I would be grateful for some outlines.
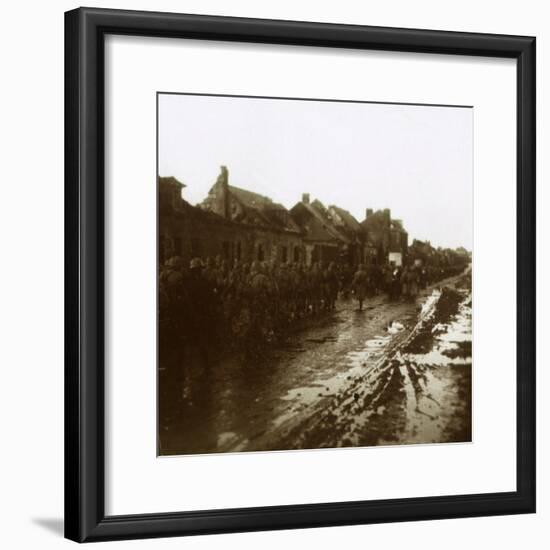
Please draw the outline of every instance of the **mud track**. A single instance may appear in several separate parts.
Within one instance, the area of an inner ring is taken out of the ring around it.
[[[423,291],[415,302],[390,302],[383,295],[369,300],[364,311],[359,313],[354,301],[339,301],[335,312],[296,332],[274,349],[266,350],[262,356],[250,361],[241,356],[226,357],[213,366],[209,373],[200,373],[188,381],[183,402],[174,405],[159,434],[163,454],[194,454],[199,453],[274,450],[460,441],[468,441],[471,436],[471,354],[469,281],[468,275],[455,277]]]

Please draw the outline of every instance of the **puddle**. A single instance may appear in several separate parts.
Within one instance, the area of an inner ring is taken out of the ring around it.
[[[458,307],[457,313],[450,318],[447,323],[441,322],[435,323],[430,332],[433,340],[429,349],[425,350],[427,342],[420,346],[418,351],[402,354],[402,359],[407,362],[411,362],[418,365],[432,367],[458,365],[472,365],[472,339],[471,324],[472,312],[471,295],[465,295]],[[414,344],[409,347],[415,348]]]
[[[440,349],[436,349],[424,354],[406,354],[401,357],[404,362],[410,362],[429,367],[437,367],[455,365],[472,365],[471,357],[467,358],[459,357],[453,357],[443,353]]]
[[[337,341],[337,337],[333,336],[325,336],[327,337],[319,338],[312,338],[306,339],[307,342],[319,344],[323,344],[329,342],[335,342]]]
[[[441,291],[437,290],[432,290],[432,294],[428,298],[422,305],[420,315],[421,317],[424,316],[434,308],[436,303],[439,299],[441,295]]]
[[[390,334],[396,334],[404,330],[405,326],[401,323],[398,321],[393,321],[389,327],[388,326],[387,332]]]
[[[373,382],[369,379],[369,375],[376,376],[376,362],[385,355],[390,344],[393,340],[395,335],[405,330],[405,325],[398,321],[394,321],[388,326],[386,335],[376,335],[372,338],[365,341],[361,349],[348,352],[343,360],[347,365],[345,370],[331,377],[317,379],[306,386],[289,390],[280,400],[291,403],[289,407],[271,422],[275,427],[279,427],[299,412],[323,399],[341,394],[345,389],[359,381],[367,387]],[[329,339],[337,340],[330,336],[322,339],[308,339],[308,342],[323,343]],[[377,413],[382,414],[383,408]]]

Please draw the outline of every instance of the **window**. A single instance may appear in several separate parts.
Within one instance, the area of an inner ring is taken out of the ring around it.
[[[174,240],[174,255],[178,256],[181,255],[182,251],[182,243],[181,238],[177,237]]]
[[[201,256],[199,239],[196,238],[196,237],[192,237],[194,238],[191,238],[191,256],[194,257],[199,257]]]
[[[224,259],[226,260],[230,259],[230,243],[226,241],[222,242],[222,254]]]
[[[297,263],[300,261],[300,250],[298,246],[295,246],[294,249],[294,262]]]
[[[311,259],[311,263],[318,263],[321,259],[321,249],[319,246],[315,245],[313,249]]]
[[[285,246],[284,245],[281,249],[281,258],[283,263],[286,263],[288,260],[288,248]]]
[[[258,252],[257,257],[258,261],[264,261],[264,249],[262,244],[258,244]]]

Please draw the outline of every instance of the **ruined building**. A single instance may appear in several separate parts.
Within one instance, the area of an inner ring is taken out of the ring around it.
[[[253,192],[229,185],[228,169],[223,165],[216,182],[210,190],[207,197],[199,207],[205,211],[211,212],[240,226],[242,230],[240,237],[230,243],[230,258],[236,258],[249,262],[254,260],[286,262],[291,261],[297,262],[304,258],[304,249],[301,230],[284,207],[268,198]]]
[[[182,191],[185,186],[175,178],[171,177],[164,178],[159,177],[158,181],[159,185],[159,229],[158,258],[161,263],[173,256],[180,256],[188,263],[192,257],[204,257],[221,255],[229,260],[232,253],[237,258],[241,251],[235,248],[235,244],[243,241],[246,237],[246,233],[241,226],[213,213],[202,210],[190,204],[182,198]]]
[[[393,262],[397,265],[402,265],[407,254],[408,244],[408,234],[405,230],[401,220],[391,218],[391,213],[390,209],[385,209],[374,212],[371,208],[367,208],[365,220],[361,223],[366,259],[368,261],[381,264],[389,262]]]
[[[306,193],[302,195],[302,201],[297,203],[289,212],[301,229],[305,251],[305,260],[308,265],[315,262],[327,263],[333,261],[340,261],[351,239],[334,224],[328,211],[322,203],[317,200],[310,202],[310,195]]]
[[[440,247],[434,248],[429,241],[423,241],[415,239],[408,249],[408,260],[412,263],[426,267],[441,268],[447,268],[450,266],[467,266],[471,261],[471,253],[463,247],[459,247],[454,250]]]

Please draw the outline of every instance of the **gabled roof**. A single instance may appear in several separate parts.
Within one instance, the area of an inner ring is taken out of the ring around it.
[[[254,192],[230,185],[227,185],[227,190],[231,204],[237,203],[241,207],[236,211],[230,212],[230,218],[237,223],[256,225],[279,231],[299,233],[301,230],[291,217],[287,209],[282,205],[273,201],[269,198]],[[223,190],[223,180],[218,180],[211,188],[207,197],[200,205],[205,211],[215,211],[214,202],[216,194]]]
[[[342,221],[342,223],[346,229],[355,232],[360,231],[361,225],[357,220],[351,213],[346,210],[335,205],[329,205],[329,211],[333,210]]]
[[[301,228],[304,233],[304,239],[308,241],[325,242],[334,242],[335,238],[326,228],[324,223],[315,216],[305,204],[298,202],[291,210],[291,214]]]
[[[317,200],[312,203],[299,202],[291,209],[291,213],[296,221],[304,231],[306,240],[316,241],[331,242],[337,241],[346,243],[350,242],[349,238],[334,225],[326,208]]]
[[[294,221],[287,210],[283,205],[276,203],[269,198],[251,191],[229,185],[228,190],[233,199],[235,199],[250,213],[260,218],[260,222],[263,221],[265,225],[284,231],[300,232],[300,228]]]
[[[349,243],[350,239],[341,229],[336,226],[332,216],[326,208],[320,201],[316,199],[310,204],[305,205],[324,225],[327,231],[336,239]]]
[[[231,194],[240,201],[243,206],[258,209],[275,206],[284,209],[282,205],[275,203],[269,198],[248,190],[229,185],[228,188]]]

